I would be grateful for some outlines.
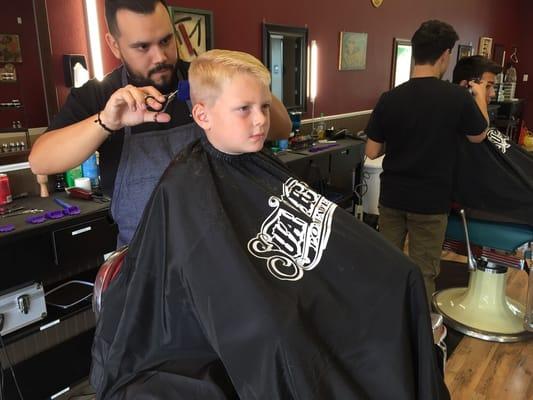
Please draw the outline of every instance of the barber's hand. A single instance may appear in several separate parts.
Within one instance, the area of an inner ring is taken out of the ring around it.
[[[164,123],[170,121],[170,115],[166,113],[158,113],[157,110],[161,109],[165,98],[154,86],[138,87],[128,85],[115,91],[106,104],[105,108],[101,111],[100,116],[102,123],[112,130],[119,130],[126,126],[135,126],[145,122],[155,122]],[[154,111],[149,111],[146,106],[145,99],[149,95],[154,96],[155,99],[149,99],[148,104]]]
[[[481,96],[481,98],[485,98],[486,97],[487,87],[487,82],[483,80],[473,80],[468,83],[471,90],[471,93],[476,97]]]

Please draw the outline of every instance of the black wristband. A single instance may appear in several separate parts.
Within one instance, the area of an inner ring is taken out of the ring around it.
[[[94,122],[99,124],[104,130],[111,134],[113,134],[119,132],[119,130],[113,130],[107,127],[101,120],[100,115],[101,111],[97,113],[97,118]]]

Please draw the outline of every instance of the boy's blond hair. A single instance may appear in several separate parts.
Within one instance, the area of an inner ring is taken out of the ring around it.
[[[189,69],[190,94],[193,105],[199,102],[211,104],[215,102],[222,88],[223,84],[230,80],[238,73],[246,73],[251,75],[266,86],[269,87],[270,83],[270,74],[267,68],[255,57],[247,53],[236,51],[213,49],[202,54],[192,62]]]

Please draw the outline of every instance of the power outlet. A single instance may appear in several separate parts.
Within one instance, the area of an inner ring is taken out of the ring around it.
[[[528,74],[523,74],[523,82],[527,82],[528,80]]]

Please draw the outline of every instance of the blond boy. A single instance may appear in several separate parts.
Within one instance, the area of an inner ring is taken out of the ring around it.
[[[211,50],[201,55],[191,63],[189,73],[190,91],[193,104],[192,114],[195,121],[205,132],[211,144],[219,151],[230,154],[238,154],[256,152],[262,149],[270,124],[270,110],[272,99],[269,87],[270,81],[270,74],[263,64],[253,56],[239,51],[219,50]]]

